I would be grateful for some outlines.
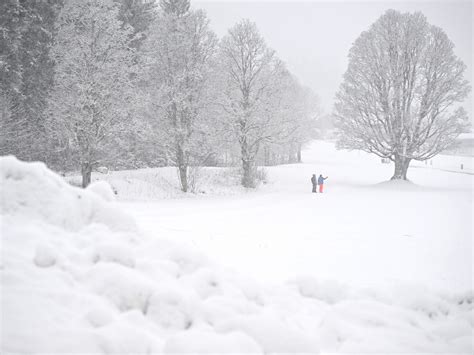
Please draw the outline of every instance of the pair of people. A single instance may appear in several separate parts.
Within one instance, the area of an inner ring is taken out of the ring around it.
[[[312,185],[312,192],[315,193],[317,192],[317,185],[319,185],[319,193],[323,193],[323,191],[324,181],[329,177],[323,177],[321,173],[317,179],[315,174],[313,174],[311,179]]]

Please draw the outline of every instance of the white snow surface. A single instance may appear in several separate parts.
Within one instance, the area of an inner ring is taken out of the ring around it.
[[[207,196],[152,199],[141,184],[145,202],[139,202],[138,189],[129,195],[119,189],[117,202],[105,182],[84,190],[71,186],[40,163],[23,163],[11,157],[0,158],[1,214],[1,353],[95,354],[228,353],[262,354],[275,353],[407,353],[416,354],[440,353],[473,354],[474,303],[472,267],[472,175],[412,167],[408,174],[412,182],[380,183],[390,177],[392,167],[364,153],[335,151],[331,143],[316,142],[303,152],[304,163],[268,168],[269,184],[247,193],[229,184],[229,195],[225,196],[225,187]],[[311,194],[311,173],[329,175],[324,194]],[[150,169],[150,175],[158,176],[161,169]],[[117,173],[106,176],[120,180]]]

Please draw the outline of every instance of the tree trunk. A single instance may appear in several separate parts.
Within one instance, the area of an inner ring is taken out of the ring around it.
[[[404,180],[408,180],[407,177],[407,171],[409,167],[410,161],[411,163],[411,159],[406,158],[405,161],[403,171],[403,178]]]
[[[268,147],[264,147],[264,164],[265,166],[269,166],[270,164],[270,152]]]
[[[411,159],[399,156],[395,156],[394,163],[395,163],[395,167],[394,174],[391,179],[392,180],[407,180],[407,172]]]
[[[188,179],[187,172],[188,168],[184,152],[181,146],[179,145],[178,144],[177,151],[177,164],[178,168],[181,187],[182,192],[187,192],[188,190]]]
[[[247,188],[254,188],[255,186],[255,177],[254,166],[254,162],[246,158],[246,159],[242,158],[243,170],[242,185]]]
[[[296,162],[296,152],[294,144],[293,143],[289,145],[288,152],[288,163],[290,164]]]
[[[82,187],[85,188],[91,183],[92,164],[89,162],[83,162],[81,165],[82,183]]]
[[[250,153],[247,141],[244,137],[240,142],[241,153],[242,167],[243,168],[242,185],[247,188],[255,188],[255,174],[254,170],[255,166],[255,162],[254,159]]]
[[[188,191],[187,166],[183,165],[181,165],[178,167],[180,178],[181,187],[183,192],[187,192]]]
[[[302,159],[301,161],[301,144],[298,145],[297,154],[297,162],[300,163],[301,163]]]

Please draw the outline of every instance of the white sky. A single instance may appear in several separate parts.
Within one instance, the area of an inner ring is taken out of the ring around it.
[[[386,1],[376,0],[361,2],[352,0],[344,1],[260,1],[242,0],[238,1],[224,0],[192,0],[192,7],[206,10],[214,31],[221,37],[226,34],[227,30],[242,18],[247,18],[255,22],[268,45],[277,51],[278,56],[286,63],[291,72],[297,76],[303,85],[310,86],[320,98],[323,109],[328,113],[332,110],[333,100],[347,66],[347,54],[354,40],[387,10],[391,8],[406,12],[422,11],[427,17],[429,22],[442,28],[455,45],[455,53],[467,64],[466,78],[473,82],[473,57],[472,53],[473,31],[473,6],[471,0],[457,1]],[[464,104],[472,120],[472,93]]]

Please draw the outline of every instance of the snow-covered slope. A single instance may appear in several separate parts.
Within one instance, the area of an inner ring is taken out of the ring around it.
[[[402,353],[445,352],[468,353],[472,352],[473,294],[468,288],[465,292],[435,292],[424,286],[401,283],[389,288],[369,289],[331,280],[321,280],[314,276],[302,277],[296,275],[287,282],[276,285],[258,281],[220,266],[192,247],[166,240],[170,235],[151,230],[145,234],[121,208],[134,205],[117,204],[108,186],[102,182],[85,190],[72,187],[41,164],[23,163],[11,157],[0,159],[1,211],[1,353],[85,353],[89,354],[202,353],[283,353],[353,352]],[[160,224],[160,215],[155,215],[156,225]],[[263,194],[272,194],[269,187]]]

